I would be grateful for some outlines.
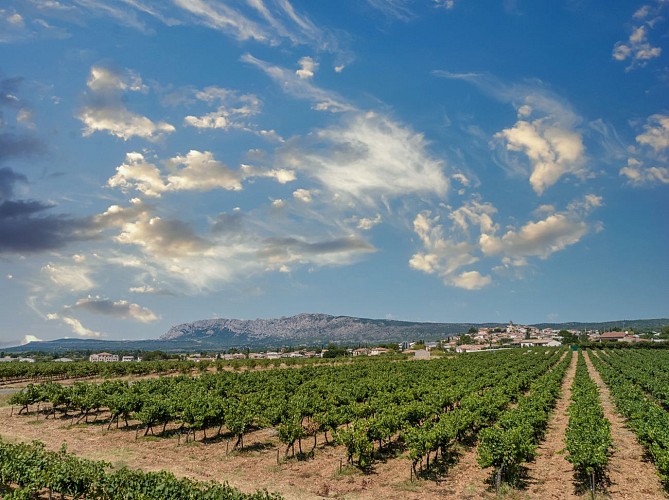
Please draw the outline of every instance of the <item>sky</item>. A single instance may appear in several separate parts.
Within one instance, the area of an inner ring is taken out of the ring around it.
[[[155,338],[177,324],[208,318],[273,318],[307,312],[413,321],[526,323],[636,319],[669,317],[669,1],[531,0],[338,0],[3,0],[0,9],[0,346],[69,336],[115,340]]]

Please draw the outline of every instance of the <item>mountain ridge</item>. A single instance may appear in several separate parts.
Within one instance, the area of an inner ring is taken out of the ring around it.
[[[297,315],[270,319],[243,320],[239,319],[220,319],[198,320],[173,326],[157,339],[131,340],[80,339],[76,338],[34,342],[19,346],[1,348],[5,352],[64,352],[74,350],[108,350],[112,351],[161,350],[168,352],[209,351],[233,348],[249,348],[253,349],[272,348],[291,345],[325,345],[331,342],[350,345],[382,343],[419,340],[439,340],[467,332],[470,328],[493,327],[503,327],[508,323],[452,323],[418,322],[384,319],[359,318],[348,316],[336,316],[319,313],[302,313]],[[669,318],[622,320],[599,322],[540,323],[531,325],[540,328],[568,329],[577,330],[589,329],[608,330],[615,327],[648,330],[669,324]]]

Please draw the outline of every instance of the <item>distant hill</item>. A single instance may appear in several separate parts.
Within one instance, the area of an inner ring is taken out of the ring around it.
[[[245,347],[253,349],[272,348],[293,345],[321,346],[331,342],[348,345],[369,344],[419,340],[438,340],[465,333],[471,328],[505,326],[501,323],[434,323],[373,319],[305,313],[294,316],[271,319],[242,320],[236,319],[216,319],[195,321],[174,326],[157,340],[115,341],[91,339],[64,339],[31,343],[21,346],[2,349],[6,352],[57,352],[89,350],[94,351],[110,351],[161,350],[167,352],[184,352],[207,351]],[[639,330],[652,330],[669,324],[669,318],[638,320],[624,320],[595,323],[591,322],[547,323],[532,325],[541,328],[567,329],[578,330],[589,329],[608,330],[615,327]]]
[[[483,326],[498,326],[492,323],[483,325],[471,323],[428,323],[373,319],[305,313],[294,316],[271,319],[242,320],[234,319],[222,319],[202,320],[183,324],[172,327],[160,340],[171,341],[195,340],[205,343],[213,343],[253,345],[265,345],[316,344],[333,342],[344,344],[393,342],[418,339],[437,340],[467,332],[469,328]]]

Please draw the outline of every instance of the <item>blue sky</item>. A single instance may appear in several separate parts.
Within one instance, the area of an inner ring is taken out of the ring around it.
[[[552,1],[378,0],[328,2],[269,0],[5,0],[0,10],[0,344],[78,336],[112,339],[156,338],[174,324],[205,318],[269,318],[311,312],[420,321],[533,323],[665,317],[669,315],[669,209],[669,2]]]

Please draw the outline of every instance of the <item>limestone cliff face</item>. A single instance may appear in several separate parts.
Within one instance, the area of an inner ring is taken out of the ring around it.
[[[295,316],[272,319],[241,320],[237,319],[217,319],[196,321],[175,326],[162,336],[159,340],[212,340],[216,338],[243,339],[251,343],[266,342],[304,343],[321,342],[378,342],[420,338],[437,339],[466,331],[470,325],[435,323],[423,323],[357,318],[345,316],[333,316],[322,314],[300,314]]]

